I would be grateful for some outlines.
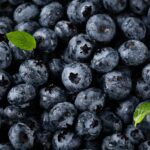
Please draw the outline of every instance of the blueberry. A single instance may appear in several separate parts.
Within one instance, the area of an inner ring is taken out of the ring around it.
[[[29,33],[32,34],[39,28],[39,24],[35,21],[28,21],[24,22],[21,22],[15,26],[15,30],[24,31]]]
[[[112,135],[105,137],[103,140],[102,146],[102,150],[134,150],[134,147],[129,140],[124,137],[123,135],[119,134],[112,134]]]
[[[10,42],[9,43],[9,47],[10,47],[12,51],[13,59],[17,61],[23,61],[23,60],[31,58],[34,54],[34,52],[33,51],[29,51],[23,50],[19,48],[18,48],[13,44]]]
[[[14,14],[14,20],[19,23],[23,21],[28,21],[37,17],[39,13],[38,7],[35,5],[31,3],[24,3],[22,4],[21,4],[15,9]]]
[[[100,117],[102,121],[103,128],[103,132],[107,133],[111,133],[120,132],[122,131],[122,126],[123,126],[122,122],[119,117],[112,112],[110,111],[105,111],[101,113]]]
[[[38,146],[41,146],[37,148],[41,148],[40,147],[43,149],[47,150],[51,148],[51,146],[52,134],[50,132],[44,131],[39,131],[37,134],[37,142]]]
[[[135,13],[143,15],[141,14],[145,13],[145,11],[146,11],[148,6],[144,0],[131,0],[129,1],[131,10]]]
[[[88,59],[91,55],[94,49],[93,43],[89,40],[89,37],[85,34],[79,34],[75,36],[69,41],[68,46],[67,52],[71,59],[75,61],[80,61],[82,62]]]
[[[111,99],[117,100],[121,100],[127,97],[129,94],[131,90],[132,86],[132,82],[130,76],[126,75],[124,72],[120,71],[114,71],[110,72],[104,75],[104,81],[103,79],[104,85],[104,89],[105,91]]]
[[[10,75],[6,72],[2,70],[0,70],[0,102],[6,94],[11,84],[11,79]]]
[[[141,143],[139,147],[139,150],[150,150],[150,141],[146,141],[142,143]]]
[[[106,100],[105,99],[105,95],[102,91],[101,89],[95,88],[89,88],[83,91],[79,92],[75,100],[75,104],[76,108],[80,110],[81,111],[87,111],[89,110],[93,112],[100,112],[103,108]]]
[[[148,49],[147,46],[143,43],[137,40],[131,40],[124,42],[119,48],[119,50],[118,50],[122,60],[128,65],[135,66],[139,65],[145,62],[147,58],[149,51],[148,53]]]
[[[55,26],[56,23],[62,18],[64,13],[64,9],[62,5],[60,3],[56,2],[53,2],[43,7],[41,12],[40,15],[39,24],[40,22],[41,26],[46,27],[50,27]]]
[[[118,65],[119,61],[119,56],[117,51],[110,47],[107,47],[103,48],[97,51],[94,55],[92,60],[91,61],[91,67],[95,70],[101,73],[106,73],[112,70]]]
[[[24,150],[31,149],[33,147],[34,141],[34,135],[33,135],[34,133],[26,124],[22,123],[18,122],[20,123],[15,124],[10,128],[9,133],[9,139],[12,145],[15,149],[20,149]]]
[[[150,97],[150,85],[149,85],[141,79],[137,81],[136,87],[136,91],[138,96],[143,99],[149,99]]]
[[[126,8],[127,4],[127,0],[103,0],[103,4],[106,10],[107,10],[113,13],[118,13],[122,11]]]
[[[142,74],[143,80],[148,84],[150,84],[150,64],[147,64],[143,69]]]
[[[138,105],[139,101],[140,100],[135,97],[135,96],[131,96],[128,98],[124,100],[126,101],[121,102],[117,108],[116,113],[121,119],[125,124],[133,123],[132,122],[133,118],[133,114],[137,105]]]
[[[50,122],[54,128],[60,129],[65,128],[69,127],[67,126],[72,126],[75,120],[76,114],[77,116],[77,111],[73,104],[72,104],[68,102],[63,102],[61,103],[56,104],[51,110],[50,109],[49,116]]]
[[[93,16],[88,20],[88,21],[86,25],[86,32],[90,37],[93,40],[95,40],[99,42],[108,42],[112,40],[115,35],[116,31],[116,26],[114,22],[111,17],[106,14],[98,14]]]
[[[33,60],[33,59],[31,60],[27,60],[21,64],[19,69],[19,73],[24,82],[31,84],[35,86],[39,86],[44,84],[48,79],[48,72],[46,66],[43,64],[44,63],[38,60]]]
[[[45,5],[52,1],[53,0],[34,0],[32,1],[38,5]]]
[[[56,77],[57,77],[61,78],[61,74],[65,65],[65,63],[62,59],[54,58],[50,60],[48,64],[51,75],[52,74]]]
[[[25,1],[23,0],[8,0],[10,4],[11,3],[13,5],[17,5],[23,3]]]
[[[102,129],[102,126],[101,122],[97,116],[93,113],[86,111],[82,113],[81,113],[78,118],[77,121],[76,126],[76,130],[77,134],[86,140],[92,140],[99,136],[100,133]]]
[[[13,105],[20,106],[28,105],[28,103],[29,103],[35,98],[36,94],[35,88],[31,85],[27,84],[20,84],[18,85],[14,86],[16,87],[12,87],[8,94],[8,102]]]
[[[4,69],[10,66],[12,61],[12,55],[10,47],[6,44],[8,43],[2,42],[0,42],[0,69]]]
[[[48,85],[50,86],[41,89],[40,92],[40,104],[43,108],[48,109],[52,108],[52,107],[58,103],[66,101],[66,97],[65,92],[62,88],[52,85]]]
[[[140,40],[144,38],[146,34],[146,29],[145,25],[139,18],[133,17],[127,17],[123,22],[121,26],[122,31],[123,31],[125,36],[129,39],[131,39]]]
[[[5,116],[9,118],[10,119],[21,119],[25,117],[25,112],[22,111],[19,107],[13,106],[7,106],[4,110],[4,112]]]
[[[128,137],[132,144],[139,144],[144,141],[144,136],[141,130],[137,128],[136,129],[133,125],[129,125],[126,130],[125,133],[126,136]]]
[[[89,17],[99,12],[99,11],[102,6],[101,2],[97,0],[88,0],[90,1],[85,0],[77,1],[79,0],[74,0],[68,5],[67,14],[70,21],[76,24],[81,24],[87,21]]]
[[[24,83],[19,73],[17,73],[13,75],[12,78],[13,82],[12,80],[13,84],[13,85],[17,85],[23,83]]]
[[[92,79],[92,76],[90,68],[86,65],[82,63],[78,63],[74,62],[76,63],[72,63],[65,66],[63,71],[62,74],[62,81],[67,90],[71,91],[72,92],[78,92],[83,89],[87,88],[91,83]]]
[[[13,25],[13,23],[11,19],[7,17],[0,17],[0,34],[4,35],[5,34],[11,31],[12,31]]]
[[[62,131],[58,131],[54,134],[52,142],[53,146],[53,149],[56,150],[75,150],[79,149],[80,145],[81,145],[81,141],[79,137],[74,133],[70,131],[60,130]]]
[[[57,38],[56,33],[52,30],[48,28],[41,28],[37,30],[34,34],[34,36],[37,42],[37,47],[40,51],[49,53],[55,50],[57,45]]]
[[[57,22],[57,24],[55,26],[55,30],[54,28],[55,32],[59,38],[60,39],[64,41],[64,40],[67,41],[75,35],[77,34],[77,27],[72,23],[69,21],[64,20]]]

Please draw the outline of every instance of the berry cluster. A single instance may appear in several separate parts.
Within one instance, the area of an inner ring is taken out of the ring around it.
[[[150,41],[150,0],[0,0],[0,150],[86,150],[150,150],[150,114],[145,118],[143,122],[136,127],[133,124],[133,114],[136,108],[139,103],[150,99]],[[17,47],[11,42],[6,40],[5,36],[8,32],[16,30],[28,32],[34,37],[37,43],[36,49],[32,51],[23,50]]]

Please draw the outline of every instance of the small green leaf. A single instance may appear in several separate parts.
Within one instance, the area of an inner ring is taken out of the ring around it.
[[[23,31],[13,31],[15,32],[10,32],[6,34],[7,39],[18,48],[22,49],[23,50],[28,50],[30,51],[36,48],[36,41],[34,37],[28,33]]]
[[[134,125],[136,128],[137,124],[141,123],[144,118],[148,115],[150,114],[150,102],[144,102],[140,104],[139,104],[135,110],[134,115]]]

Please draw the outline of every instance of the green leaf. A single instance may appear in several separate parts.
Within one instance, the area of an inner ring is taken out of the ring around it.
[[[137,124],[141,123],[144,118],[148,115],[150,114],[150,102],[144,102],[140,104],[139,104],[135,110],[134,115],[134,125],[136,128]]]
[[[23,31],[13,31],[15,32],[10,32],[6,34],[7,39],[18,48],[23,49],[21,50],[26,50],[30,51],[36,48],[36,41],[34,37],[28,33]]]

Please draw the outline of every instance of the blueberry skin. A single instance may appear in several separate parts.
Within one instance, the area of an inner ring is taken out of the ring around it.
[[[118,100],[119,101],[127,97],[129,94],[131,90],[132,86],[132,82],[130,76],[126,75],[124,72],[118,71],[114,71],[110,72],[104,75],[104,90],[109,97],[110,98],[114,100]]]
[[[148,64],[143,68],[142,73],[142,77],[144,81],[148,84],[150,84],[150,64]]]
[[[32,34],[40,27],[38,23],[35,21],[28,21],[24,22],[21,22],[15,26],[15,30],[24,31],[29,33]]]
[[[57,131],[54,135],[52,141],[53,149],[56,150],[75,150],[79,149],[79,148],[81,144],[81,139],[74,133],[70,131],[60,130],[61,131]]]
[[[0,150],[13,150],[11,146],[12,145],[6,144],[0,144]]]
[[[71,60],[75,61],[79,61],[82,62],[87,60],[91,55],[94,49],[93,43],[90,41],[89,37],[85,34],[79,34],[75,36],[69,41],[68,45],[68,49],[67,50],[68,54],[71,59]]]
[[[6,17],[0,17],[0,34],[4,35],[5,34],[11,31],[12,31],[13,27],[13,22],[10,18]]]
[[[56,48],[58,41],[57,43],[57,38],[56,33],[52,30],[48,28],[41,28],[39,29],[35,32],[33,36],[34,36],[37,42],[37,47],[40,51],[49,53],[54,51]]]
[[[121,28],[124,33],[124,34],[128,39],[141,40],[145,37],[146,33],[146,29],[145,25],[139,18],[133,17],[127,17],[124,21],[121,26]]]
[[[117,51],[110,47],[104,47],[106,48],[102,48],[102,49],[97,51],[94,55],[92,60],[91,61],[91,68],[101,73],[106,73],[113,70],[118,64],[119,62],[119,56]]]
[[[24,3],[24,0],[8,0],[10,4],[14,5],[18,5],[19,4]]]
[[[13,74],[12,78],[13,82],[12,80],[13,84],[13,85],[17,85],[23,83],[24,83],[24,82],[21,77],[19,73],[15,73],[17,74]]]
[[[13,105],[20,106],[21,106],[25,105],[29,103],[35,98],[36,94],[35,88],[31,85],[27,84],[18,84],[20,85],[16,85],[15,87],[12,87],[8,94],[7,98],[9,103]]]
[[[66,100],[66,97],[65,92],[62,88],[52,85],[47,86],[49,87],[45,87],[40,90],[40,105],[45,109],[50,109],[55,105],[58,103],[63,102],[67,101]]]
[[[31,3],[24,3],[22,4],[21,4],[15,9],[14,14],[14,20],[18,23],[25,21],[30,21],[28,20],[34,19],[38,16],[39,12],[38,7],[35,5]]]
[[[102,129],[102,125],[100,119],[93,113],[86,111],[82,113],[78,116],[78,117],[76,125],[76,131],[78,135],[86,140],[93,140],[97,137],[98,137]]]
[[[99,12],[99,11],[102,6],[101,2],[97,0],[88,0],[90,1],[85,0],[81,0],[81,1],[78,0],[74,0],[70,2],[67,9],[67,14],[70,21],[76,24],[81,24],[85,22],[89,19],[89,17]]]
[[[56,23],[62,18],[64,13],[64,9],[62,5],[60,3],[56,2],[53,2],[43,7],[41,12],[40,15],[39,22],[41,26],[46,27],[51,27],[55,26]]]
[[[97,112],[101,112],[104,106],[106,100],[105,99],[105,95],[102,91],[101,89],[95,88],[89,88],[85,90],[78,93],[77,95],[74,103],[77,109],[79,109],[81,111],[86,111]]]
[[[67,126],[72,126],[75,120],[76,114],[77,116],[77,111],[73,104],[72,104],[68,102],[61,102],[63,103],[59,103],[54,106],[50,111],[49,114],[49,118],[50,122],[52,125],[54,129],[61,129],[69,127]]]
[[[0,42],[0,55],[1,53],[0,58],[0,69],[5,69],[11,65],[12,59],[12,55],[10,47],[6,44],[8,43],[2,42]]]
[[[148,56],[148,54],[149,52],[147,47],[144,43],[137,40],[129,40],[125,42],[119,47],[119,49],[118,50],[121,58],[125,63],[127,65],[132,66],[136,66],[141,64],[145,62]]]
[[[92,78],[92,74],[90,68],[86,65],[82,63],[78,63],[74,62],[75,63],[71,63],[65,66],[63,71],[62,74],[62,81],[67,90],[68,90],[73,93],[78,92],[86,88],[91,84]]]
[[[113,134],[104,138],[103,141],[102,146],[102,150],[134,150],[134,147],[129,140],[124,137],[124,136],[119,133],[120,134]]]
[[[19,48],[18,48],[13,44],[10,42],[9,41],[9,46],[11,49],[13,57],[14,60],[18,61],[22,61],[28,59],[30,59],[33,55],[34,57],[34,51],[29,51],[23,50]]]
[[[10,75],[6,72],[2,70],[0,70],[0,102],[2,100],[9,88],[11,84],[11,79]]]
[[[121,132],[123,127],[123,125],[121,119],[116,115],[112,112],[110,111],[105,111],[101,113],[100,116],[101,121],[102,119],[103,128],[103,132],[108,133],[112,133]]]
[[[61,78],[61,74],[65,65],[65,63],[62,59],[56,58],[54,58],[50,60],[48,64],[51,75],[52,74],[56,77],[57,77]]]
[[[139,146],[139,150],[150,150],[150,141],[148,141],[150,140],[146,141],[140,144]]]
[[[144,0],[130,0],[129,3],[131,10],[135,13],[142,15],[146,12],[148,6]]]
[[[143,134],[141,130],[137,128],[136,129],[133,125],[129,125],[126,129],[125,134],[129,139],[130,140],[132,144],[139,144],[145,140],[143,139],[145,139]]]
[[[127,5],[127,0],[120,0],[122,1],[118,0],[103,0],[103,2],[104,8],[110,12],[115,13],[119,13],[125,9]]]
[[[31,84],[37,87],[42,85],[47,82],[48,78],[49,74],[48,76],[48,71],[46,67],[43,63],[44,62],[42,62],[38,60],[30,59],[32,60],[27,60],[23,62],[20,66],[19,71],[19,73],[21,77],[25,83]]]
[[[100,42],[108,42],[112,40],[116,33],[116,26],[114,22],[111,17],[106,14],[97,14],[93,16],[88,20],[88,21],[86,25],[86,32],[92,40],[94,40]]]
[[[57,23],[55,26],[55,30],[54,28],[55,32],[59,38],[60,39],[64,41],[64,40],[67,41],[71,38],[77,34],[77,28],[74,24],[69,21],[63,20],[62,20],[58,22]]]
[[[34,143],[34,134],[33,136],[34,132],[25,124],[20,122],[18,123],[13,125],[10,129],[8,134],[10,142],[11,142],[12,146],[16,149],[26,150],[32,148]]]
[[[136,86],[136,90],[137,94],[140,98],[145,99],[145,100],[150,98],[150,85],[149,85],[141,79],[139,81],[138,79]]]
[[[137,105],[138,105],[139,101],[139,99],[138,99],[134,96],[130,96],[129,98],[125,99],[126,100],[120,103],[119,104],[119,105],[116,110],[116,113],[121,119],[124,123],[125,124],[133,123],[132,122],[133,118],[133,114]]]
[[[40,6],[46,5],[47,4],[53,1],[51,0],[33,0],[33,2]]]

